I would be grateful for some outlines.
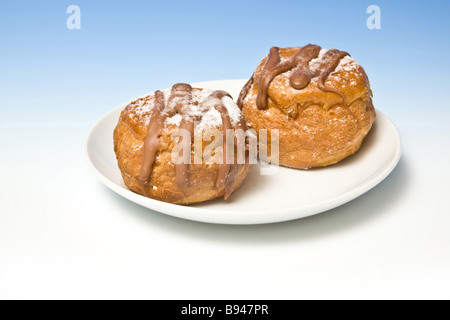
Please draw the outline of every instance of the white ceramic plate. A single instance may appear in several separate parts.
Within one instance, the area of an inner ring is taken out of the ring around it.
[[[259,166],[253,167],[243,185],[226,201],[221,199],[190,206],[175,205],[147,198],[137,194],[126,188],[122,180],[113,149],[113,131],[116,125],[121,111],[128,103],[127,102],[105,115],[94,127],[90,133],[87,142],[87,158],[98,178],[108,187],[122,196],[138,204],[158,212],[177,217],[202,222],[226,224],[259,224],[286,221],[306,217],[334,208],[350,201],[368,191],[386,178],[395,167],[401,157],[401,142],[399,134],[392,122],[383,114],[377,110],[377,119],[372,130],[357,153],[335,165],[325,168],[309,170],[298,170],[280,167],[275,175],[261,176]],[[192,84],[196,87],[225,90],[236,98],[247,80],[227,80]]]

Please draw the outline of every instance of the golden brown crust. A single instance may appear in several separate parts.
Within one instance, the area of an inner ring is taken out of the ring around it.
[[[225,187],[215,187],[219,164],[194,164],[194,156],[191,157],[192,161],[189,172],[189,185],[186,189],[179,187],[175,182],[175,166],[171,157],[171,151],[176,145],[176,141],[172,141],[172,135],[179,127],[174,124],[166,124],[159,139],[160,143],[156,160],[153,166],[150,183],[142,184],[139,179],[139,173],[143,163],[143,147],[148,127],[145,119],[149,116],[149,110],[136,110],[140,108],[138,101],[133,101],[122,112],[114,132],[114,148],[119,166],[125,185],[134,192],[154,199],[177,204],[190,204],[209,200],[225,196]],[[232,190],[237,189],[243,182],[250,168],[250,164],[240,165]],[[150,103],[154,101],[154,94],[143,98]],[[222,130],[221,126],[217,126],[211,129]],[[203,150],[209,143],[203,142]]]
[[[375,110],[372,103],[372,95],[368,78],[363,68],[351,59],[346,59],[343,66],[328,76],[325,85],[341,92],[346,99],[346,106],[343,102],[342,97],[335,93],[320,90],[317,85],[317,79],[311,81],[307,87],[301,90],[296,90],[289,85],[289,72],[282,73],[274,78],[268,90],[268,109],[260,110],[256,105],[256,98],[258,90],[258,81],[268,57],[265,57],[258,66],[254,74],[254,81],[248,93],[243,101],[242,110],[250,126],[258,132],[262,129],[278,129],[280,137],[279,147],[280,159],[280,164],[285,166],[303,169],[331,165],[355,153],[360,147],[375,120]],[[282,59],[289,59],[300,48],[288,48],[278,50]]]

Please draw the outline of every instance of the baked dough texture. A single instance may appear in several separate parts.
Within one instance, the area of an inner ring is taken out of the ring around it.
[[[274,77],[268,88],[267,95],[267,104],[264,109],[257,106],[258,91],[262,85],[261,79],[264,75],[266,63],[270,55],[263,58],[246,87],[242,90],[239,104],[247,120],[248,125],[256,130],[265,129],[269,131],[279,129],[279,163],[284,166],[303,169],[326,166],[333,164],[357,152],[376,118],[375,110],[372,103],[372,93],[367,75],[362,67],[346,53],[337,58],[335,67],[332,60],[333,54],[339,55],[339,50],[329,51],[318,47],[317,56],[311,60],[303,62],[303,66],[296,65],[291,69],[283,72]],[[300,68],[311,78],[307,85],[300,89],[293,89],[291,76]],[[279,65],[291,58],[302,48],[277,48],[279,56]],[[331,90],[325,91],[320,88],[321,77],[324,85]],[[323,75],[328,67],[328,74]]]
[[[230,165],[223,183],[218,183],[218,176],[221,165],[214,162],[207,164],[204,159],[199,163],[195,165],[194,144],[194,135],[191,141],[191,162],[188,166],[188,177],[185,185],[181,186],[176,181],[177,177],[176,166],[172,157],[172,152],[180,139],[174,137],[186,117],[192,117],[198,120],[195,127],[195,135],[204,135],[217,130],[222,131],[223,125],[220,113],[215,108],[220,103],[226,112],[222,116],[227,115],[233,129],[240,128],[246,130],[245,119],[237,106],[230,97],[225,96],[221,99],[210,100],[209,96],[214,92],[207,90],[192,88],[192,100],[188,102],[174,99],[174,103],[190,104],[178,106],[184,113],[175,112],[164,119],[162,129],[156,137],[158,145],[154,162],[151,169],[151,174],[148,182],[143,182],[140,175],[144,164],[144,158],[145,140],[148,133],[149,125],[155,125],[155,117],[160,115],[151,114],[155,106],[155,93],[129,103],[122,112],[114,132],[114,148],[119,166],[125,185],[134,192],[154,199],[177,204],[189,204],[201,202],[221,197],[227,197],[243,183],[250,168],[248,161],[243,164],[238,164],[235,157],[235,163]],[[161,92],[164,96],[166,107],[170,102],[171,89]],[[203,152],[210,142],[202,141],[200,145]],[[189,86],[184,84],[178,84],[182,86]]]

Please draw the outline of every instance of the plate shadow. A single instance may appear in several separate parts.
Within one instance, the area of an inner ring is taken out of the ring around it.
[[[249,245],[257,245],[280,244],[288,242],[305,241],[316,238],[324,237],[349,230],[371,222],[376,219],[380,219],[387,212],[389,208],[399,201],[408,191],[410,172],[407,160],[402,158],[392,173],[383,181],[371,190],[363,195],[350,202],[321,214],[301,219],[279,223],[260,225],[221,225],[190,221],[173,217],[147,209],[126,199],[99,183],[102,189],[116,206],[122,209],[124,214],[131,215],[152,227],[156,226],[165,229],[170,232],[187,237],[208,241]]]

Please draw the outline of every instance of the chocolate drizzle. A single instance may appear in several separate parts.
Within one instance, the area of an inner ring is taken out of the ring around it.
[[[240,109],[242,109],[243,103],[244,100],[250,90],[252,85],[254,81],[254,75],[252,75],[252,76],[247,82],[244,86],[240,93],[239,98],[238,96],[237,104]]]
[[[198,117],[188,116],[185,111],[186,106],[191,104],[192,96],[192,87],[187,84],[177,84],[172,87],[172,89],[168,104],[170,116],[173,116],[175,112],[183,115],[180,125],[180,129],[186,130],[190,133],[190,137],[192,137],[194,132],[194,121],[199,121]],[[181,188],[186,188],[189,184],[189,163],[190,151],[189,154],[185,153],[183,155],[183,161],[180,163],[175,165],[176,173],[175,183]],[[180,136],[179,144],[183,142],[184,137]],[[151,121],[149,125],[151,125]]]
[[[139,175],[139,180],[143,186],[147,187],[150,184],[151,176],[159,147],[160,139],[166,119],[178,114],[182,116],[180,128],[188,131],[193,138],[195,127],[195,122],[200,121],[202,117],[188,112],[192,101],[192,87],[187,84],[180,83],[173,86],[166,107],[165,102],[164,93],[160,91],[155,91],[155,105],[151,110],[149,123],[143,147],[143,163]],[[222,100],[225,96],[232,98],[229,94],[223,91],[214,91],[205,101],[205,103],[212,103],[213,107],[220,113],[222,121],[223,153],[223,163],[219,164],[218,175],[215,184],[216,188],[225,187],[225,200],[229,197],[233,190],[234,181],[241,166],[237,164],[228,164],[226,160],[226,129],[232,129],[230,117],[227,109]],[[182,189],[189,187],[190,153],[188,154],[183,154],[181,163],[175,165],[176,176],[175,179],[176,184]],[[236,129],[246,129],[245,123],[242,117],[236,125]],[[183,143],[181,135],[178,143]]]
[[[329,75],[336,69],[339,64],[340,60],[349,54],[347,52],[336,50],[338,49],[333,49],[326,52],[325,56],[329,56],[329,60],[325,68],[325,69],[320,75],[318,81],[318,88],[323,91],[328,92],[332,92],[340,95],[343,100],[344,106],[346,108],[346,99],[344,95],[339,91],[333,88],[331,88],[325,85],[325,82]]]
[[[319,89],[325,92],[330,92],[340,95],[346,108],[346,100],[344,95],[339,91],[333,88],[326,86],[325,82],[330,74],[337,68],[341,59],[349,54],[345,52],[334,49],[327,51],[323,57],[324,63],[319,69],[314,71],[309,69],[309,65],[310,61],[318,57],[321,50],[321,46],[309,44],[300,48],[288,59],[282,63],[278,47],[271,48],[266,62],[257,81],[258,85],[258,91],[256,101],[257,107],[262,110],[268,108],[268,93],[270,85],[274,78],[280,74],[288,71],[296,67],[296,69],[290,77],[289,82],[291,87],[297,90],[301,90],[307,87],[313,78],[318,77],[317,85]],[[242,90],[238,100],[238,106],[242,109],[244,100],[248,93],[254,81],[254,74]]]
[[[221,115],[223,129],[222,130],[223,145],[222,164],[219,165],[218,175],[216,181],[216,188],[219,188],[225,185],[226,179],[228,175],[230,167],[230,164],[227,164],[227,160],[226,157],[227,153],[227,149],[226,130],[232,128],[230,119],[226,108],[222,102],[221,102],[223,97],[227,96],[231,98],[229,94],[223,91],[216,91],[210,95],[210,98],[218,99],[219,103],[215,104],[214,107]]]
[[[165,122],[166,116],[163,115],[164,107],[164,94],[160,91],[155,91],[155,107],[151,110],[150,119],[150,124],[152,124],[148,126],[148,131],[144,141],[143,152],[143,165],[141,168],[139,175],[139,179],[142,184],[148,184],[151,174],[153,166],[159,146],[159,138]]]

